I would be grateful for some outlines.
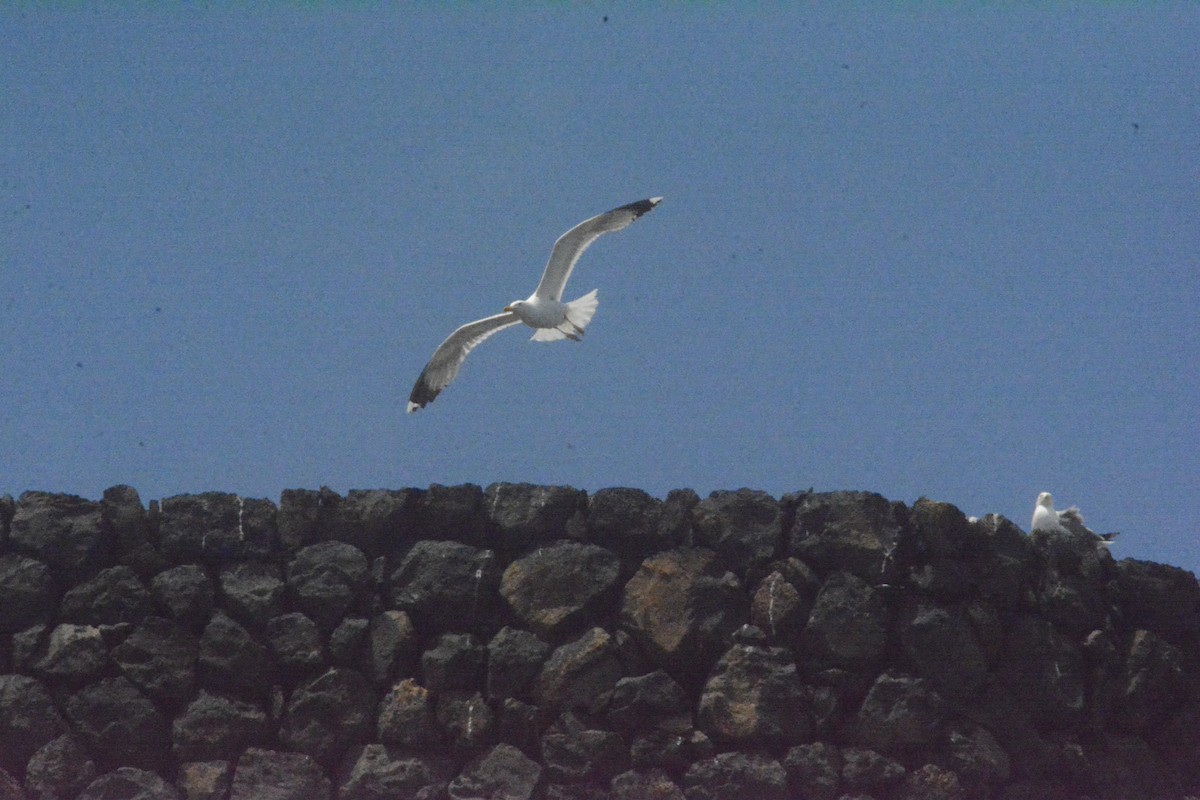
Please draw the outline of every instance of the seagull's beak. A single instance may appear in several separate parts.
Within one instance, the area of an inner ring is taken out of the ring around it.
[[[507,312],[511,312],[513,311],[513,307],[511,306],[504,306],[503,311]]]

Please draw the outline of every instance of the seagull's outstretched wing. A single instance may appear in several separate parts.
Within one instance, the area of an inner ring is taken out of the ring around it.
[[[1072,507],[1067,509],[1057,512],[1058,518],[1061,525],[1070,532],[1077,534],[1087,534],[1091,536],[1097,535],[1085,526],[1082,515],[1077,507]]]
[[[1077,507],[1071,507],[1058,513],[1061,524],[1073,533],[1085,533],[1101,540],[1101,544],[1108,546],[1115,540],[1119,533],[1112,533],[1098,534],[1086,527],[1081,513]]]
[[[601,235],[623,229],[658,205],[664,198],[656,197],[631,203],[601,214],[580,223],[562,235],[555,244],[540,283],[534,294],[538,297],[561,302],[563,290],[577,261],[586,249]]]
[[[453,381],[466,357],[480,342],[500,330],[520,323],[520,319],[513,312],[505,312],[463,325],[456,330],[438,347],[418,378],[412,390],[407,407],[407,412],[412,413],[435,399],[439,393]]]

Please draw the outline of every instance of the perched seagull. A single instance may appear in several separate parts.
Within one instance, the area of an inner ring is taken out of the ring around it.
[[[580,223],[562,235],[555,244],[538,287],[529,298],[512,302],[499,314],[468,323],[455,330],[436,350],[414,385],[407,406],[407,412],[411,413],[431,402],[454,380],[468,354],[482,341],[498,331],[522,322],[535,329],[532,341],[555,341],[566,339],[580,341],[598,306],[597,289],[567,304],[561,301],[564,287],[581,255],[602,234],[622,230],[657,206],[664,198],[656,197],[631,203],[604,213]]]
[[[1085,533],[1099,540],[1100,545],[1110,546],[1118,535],[1118,533],[1096,534],[1084,525],[1082,515],[1077,507],[1072,507],[1062,511],[1056,511],[1053,506],[1053,498],[1049,492],[1042,492],[1038,495],[1031,523],[1031,533],[1036,531],[1070,533]]]

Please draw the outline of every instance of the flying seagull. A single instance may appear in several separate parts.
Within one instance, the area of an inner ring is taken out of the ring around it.
[[[1059,512],[1054,509],[1052,495],[1048,492],[1042,492],[1038,495],[1031,523],[1031,533],[1035,531],[1070,533],[1078,534],[1083,533],[1098,539],[1100,544],[1108,547],[1118,535],[1117,533],[1097,534],[1086,527],[1079,509],[1075,506]]]
[[[455,330],[436,350],[413,386],[406,412],[411,413],[433,401],[455,378],[468,354],[486,338],[503,329],[523,322],[535,330],[531,340],[544,342],[568,339],[580,341],[598,306],[597,289],[567,304],[561,300],[564,287],[581,255],[600,235],[622,230],[658,205],[663,198],[657,197],[631,203],[596,216],[580,223],[559,237],[554,246],[539,285],[529,298],[512,302],[499,314],[468,323]]]

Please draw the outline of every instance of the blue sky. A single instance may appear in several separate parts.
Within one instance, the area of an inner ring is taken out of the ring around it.
[[[924,494],[977,514],[1001,512],[1025,528],[1039,490],[1081,507],[1093,528],[1123,531],[1118,554],[1200,569],[1200,49],[1200,6],[1184,3],[1067,5],[659,5],[594,3],[331,8],[4,7],[0,22],[0,493],[42,489],[98,497],[107,485],[130,483],[147,499],[214,489],[277,499],[282,488],[372,488],[503,481],[668,489],[866,489],[910,503]],[[582,218],[656,194],[667,198],[652,214],[589,249],[567,288],[568,299],[598,287],[601,304],[584,343],[531,344],[524,328],[500,332],[471,355],[456,383],[420,414],[403,413],[410,386],[437,344],[454,328],[531,293],[555,238]]]

